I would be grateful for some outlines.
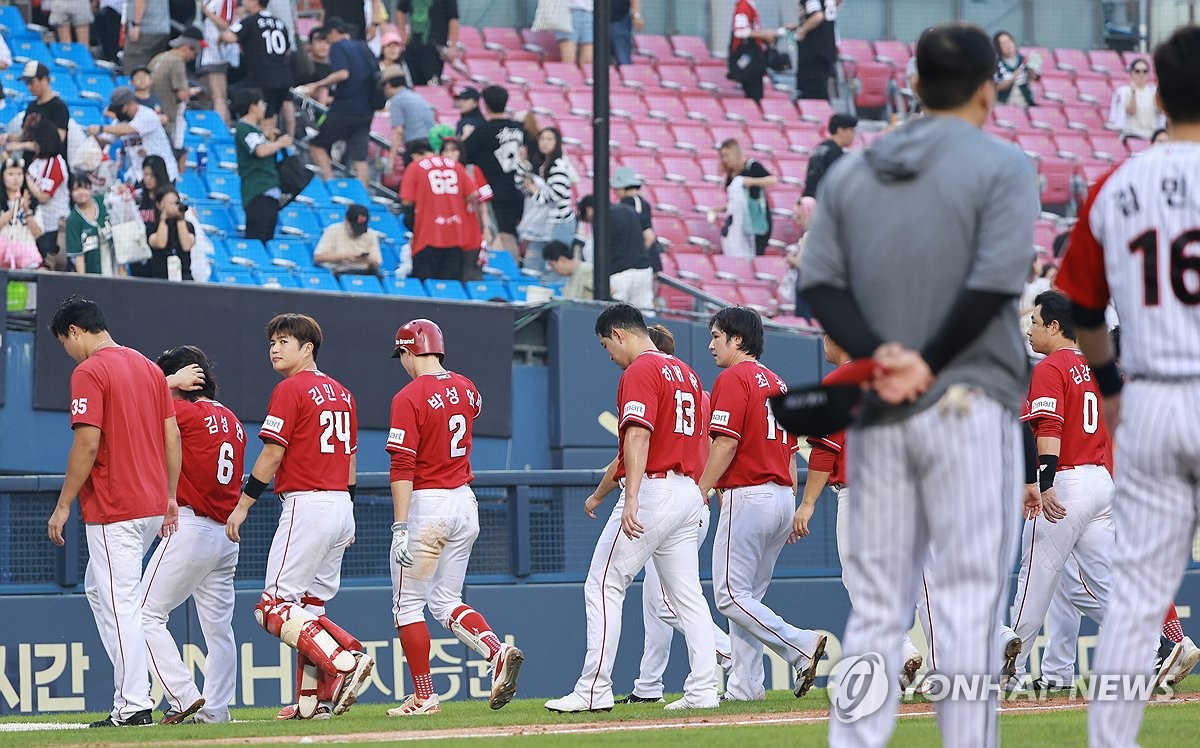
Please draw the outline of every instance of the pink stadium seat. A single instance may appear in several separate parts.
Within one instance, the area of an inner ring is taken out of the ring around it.
[[[687,108],[683,101],[674,93],[660,90],[648,96],[647,103],[649,116],[661,119],[670,123],[686,122],[688,118]]]
[[[1047,100],[1062,102],[1066,104],[1079,104],[1078,90],[1069,78],[1055,78],[1047,76],[1042,78],[1041,83],[1042,92],[1041,97]]]
[[[779,125],[757,125],[747,127],[747,131],[752,147],[756,150],[772,153],[786,152],[790,146]]]
[[[660,160],[663,172],[668,179],[686,184],[695,184],[703,182],[704,174],[700,166],[692,156],[664,155]]]
[[[774,316],[779,307],[778,289],[777,282],[774,286],[768,285],[740,284],[739,289],[742,299],[742,303],[755,309],[763,316]]]
[[[659,120],[640,124],[635,129],[637,136],[636,141],[638,145],[660,151],[674,147],[675,139],[668,126]]]
[[[1055,51],[1055,56],[1058,68],[1076,72],[1087,71],[1091,69],[1091,65],[1087,57],[1087,53],[1080,49],[1066,48],[1057,48]]]
[[[1020,50],[1027,58],[1035,54],[1039,55],[1042,60],[1042,72],[1043,76],[1047,74],[1047,71],[1057,71],[1056,60],[1053,50],[1047,47],[1029,46],[1021,45]]]
[[[505,27],[484,27],[481,31],[485,46],[491,49],[500,50],[521,48],[524,43],[519,32],[515,28]]]
[[[749,281],[754,279],[754,271],[752,262],[750,258],[721,255],[713,255],[712,260],[717,279],[736,281]]]
[[[808,128],[802,127],[783,128],[789,147],[793,151],[808,154],[814,150],[824,138],[820,130],[812,127]]]
[[[681,216],[695,212],[695,201],[690,188],[675,182],[668,182],[655,188],[656,199],[652,202],[659,213],[669,213]]]
[[[807,177],[808,159],[799,154],[791,153],[777,153],[776,158],[779,169],[777,174],[781,180],[794,185],[803,185]],[[778,207],[786,207],[790,209],[790,205],[785,206],[781,205]]]
[[[536,83],[543,83],[545,76],[540,63],[535,60],[516,60],[506,57],[504,64],[508,74],[508,81],[516,85],[526,87]]]
[[[1092,103],[1099,105],[1106,106],[1110,103],[1114,89],[1107,79],[1099,78],[1077,78],[1075,84],[1078,91],[1078,96],[1081,101]]]
[[[860,61],[856,64],[855,77],[860,87],[855,97],[856,106],[860,109],[885,109],[889,102],[889,83],[892,77],[892,69],[890,64],[872,61]]]
[[[1036,157],[1049,156],[1055,156],[1058,150],[1053,140],[1048,134],[1034,133],[1019,133],[1017,140],[1018,145],[1025,151]]]
[[[903,70],[912,54],[911,49],[907,43],[896,40],[876,40],[874,43],[874,51],[877,59],[882,57],[893,63],[894,67],[895,66]]]
[[[869,41],[858,39],[842,39],[839,44],[838,49],[839,57],[851,60],[859,64],[866,62],[874,61],[875,53]]]
[[[696,76],[692,69],[685,64],[681,65],[660,65],[658,69],[659,75],[659,87],[682,91],[691,91],[698,90],[698,84]],[[674,57],[670,59],[686,63],[683,58]]]
[[[1072,160],[1059,157],[1046,155],[1038,159],[1038,172],[1044,181],[1044,188],[1041,194],[1042,205],[1065,205],[1070,204],[1073,198],[1072,178],[1075,173],[1075,165]]]
[[[653,66],[648,64],[636,64],[619,67],[621,83],[626,87],[642,90],[656,90],[659,86],[659,75]]]
[[[696,66],[695,71],[698,82],[698,88],[706,90],[715,91],[726,87],[729,82],[725,76],[726,72],[725,67],[707,66]]]
[[[528,49],[523,48],[506,50],[502,54],[503,60],[507,63],[517,61],[529,61],[541,63],[544,56],[538,52]]]
[[[993,108],[992,115],[993,121],[1002,125],[1006,124],[1014,126],[1018,126],[1029,122],[1029,115],[1025,108],[1009,104],[998,104]]]
[[[710,131],[713,135],[714,141],[718,145],[723,142],[730,139],[736,140],[744,146],[747,146],[749,142],[744,126],[736,123],[715,123],[710,126]]]
[[[725,301],[732,304],[742,304],[742,299],[739,289],[739,283],[735,281],[719,280],[709,280],[704,282],[702,287],[704,291]]]
[[[834,112],[829,101],[818,99],[801,99],[796,102],[803,120],[819,124],[822,128],[826,127],[830,118]]]
[[[763,118],[769,121],[775,121],[791,125],[799,120],[799,113],[791,99],[787,98],[778,99],[774,98],[764,98],[762,102]]]
[[[689,147],[702,153],[711,148],[716,142],[712,134],[704,124],[688,124],[672,123],[671,128],[675,137],[675,142],[677,146],[685,148]]]
[[[1075,129],[1081,129],[1091,132],[1103,130],[1106,123],[1106,116],[1098,106],[1078,102],[1077,103],[1065,105],[1063,111],[1069,126]]]
[[[1114,50],[1105,49],[1101,50],[1092,50],[1088,51],[1087,56],[1092,69],[1101,71],[1106,73],[1111,77],[1119,77],[1125,74],[1125,64],[1121,57],[1120,53]]]
[[[1094,150],[1089,138],[1085,133],[1067,130],[1057,132],[1052,136],[1059,150],[1059,155],[1077,160],[1084,158],[1090,158]]]
[[[634,38],[635,47],[638,54],[654,58],[659,61],[674,57],[674,50],[669,39],[662,35],[639,33]]]
[[[640,94],[632,90],[616,91],[610,94],[610,107],[614,113],[621,111],[625,112],[628,117],[644,118],[648,116],[649,109]]]
[[[673,288],[663,283],[659,283],[656,291],[657,295],[662,301],[665,309],[684,312],[690,312],[694,310],[695,302],[695,298],[686,292]]]
[[[752,264],[754,275],[758,280],[779,282],[786,275],[788,268],[786,258],[780,255],[764,255],[753,257]],[[788,221],[788,223],[794,228],[794,222]]]
[[[695,201],[695,208],[696,212],[718,209],[724,207],[727,202],[726,192],[723,186],[709,183],[689,185],[689,189]]]
[[[1059,132],[1069,127],[1068,121],[1062,109],[1057,106],[1046,106],[1032,107],[1029,111],[1029,120],[1036,127],[1053,132]]]
[[[621,159],[621,165],[631,169],[644,180],[657,180],[663,177],[663,169],[657,158],[650,156],[626,156]]]
[[[570,113],[583,116],[590,116],[593,105],[593,94],[590,89],[585,88],[581,89],[569,89],[566,93],[566,97]]]
[[[530,110],[533,106],[532,102],[524,89],[510,86],[508,89],[509,97],[507,108],[509,112],[516,114]]]
[[[677,263],[674,257],[668,252],[661,254],[662,272],[667,275],[674,277],[678,277],[677,267]],[[662,235],[658,234],[660,240],[663,239]]]
[[[712,123],[716,123],[725,120],[725,110],[720,100],[710,94],[700,93],[689,94],[685,93],[681,98],[688,111],[689,115],[692,119],[700,119]]]
[[[656,233],[659,237],[670,242],[673,249],[687,244],[687,226],[681,217],[668,215],[661,216],[656,215],[653,220]]]
[[[757,124],[763,122],[763,114],[757,103],[751,99],[743,98],[730,98],[722,100],[726,118],[731,120],[745,122],[749,124]]]
[[[475,82],[484,86],[492,84],[504,85],[507,81],[508,72],[500,60],[492,58],[477,58],[470,62],[471,77]]]
[[[675,254],[678,277],[691,282],[707,282],[715,279],[715,270],[708,256],[704,254],[684,253]]]
[[[590,79],[582,70],[573,63],[555,62],[548,61],[542,64],[547,82],[564,87],[571,90],[578,90],[586,88]]]
[[[689,243],[704,250],[719,251],[721,246],[720,225],[715,222],[709,222],[706,216],[693,214],[693,217],[683,216],[688,229]]]
[[[1051,249],[1055,238],[1059,232],[1056,221],[1047,219],[1038,219],[1035,224],[1034,229],[1034,244],[1043,247],[1047,249]]]
[[[535,108],[544,110],[557,116],[565,116],[569,115],[569,109],[562,89],[543,82],[530,86],[526,91],[527,96]]]
[[[1129,150],[1125,142],[1120,139],[1119,135],[1111,131],[1094,131],[1091,135],[1091,140],[1095,155],[1099,158],[1103,158],[1107,156],[1110,160],[1121,161],[1127,157]]]
[[[484,44],[482,34],[479,28],[472,26],[460,25],[459,30],[459,44],[469,51],[482,48]],[[297,32],[301,26],[301,21],[307,19],[301,18],[297,18]],[[307,29],[303,34],[303,38],[307,39]]]
[[[562,131],[564,142],[573,142],[579,144],[584,144],[589,153],[592,148],[594,129],[589,121],[583,119],[569,118],[565,118],[560,121],[560,130]]]
[[[692,60],[695,64],[703,64],[712,59],[712,54],[703,38],[696,36],[675,35],[670,39],[675,55]]]
[[[1089,186],[1093,184],[1106,174],[1113,169],[1113,163],[1109,161],[1100,159],[1082,160],[1078,166],[1078,172],[1085,184]]]

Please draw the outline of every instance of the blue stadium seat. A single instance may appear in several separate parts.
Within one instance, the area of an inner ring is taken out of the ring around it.
[[[228,213],[226,206],[219,202],[201,201],[193,202],[193,209],[202,224],[208,229],[214,230],[224,237],[229,237],[236,233],[236,228]]]
[[[380,241],[380,249],[382,261],[382,267],[386,269],[395,268],[399,266],[400,262],[400,252],[396,245]]]
[[[522,275],[514,257],[507,251],[497,249],[488,251],[487,260],[484,271],[490,275],[496,275],[502,278],[512,280],[521,278]]]
[[[82,103],[88,100],[82,93],[72,78],[65,73],[54,76],[52,80],[53,89],[66,102]]]
[[[55,72],[66,76],[67,71],[60,66],[56,66],[48,46],[41,39],[25,37],[10,40],[9,45],[12,56],[15,62],[22,63],[27,60],[36,60],[46,65],[51,70],[52,78],[57,84]]]
[[[383,283],[384,289],[388,294],[396,296],[415,298],[427,298],[428,295],[423,286],[421,281],[413,278],[399,279],[392,275],[384,276]]]
[[[318,222],[318,218],[308,206],[292,203],[279,212],[278,223],[281,233],[315,239],[320,237],[322,230]]]
[[[279,268],[271,268],[263,270],[259,270],[257,274],[263,287],[274,287],[291,289],[299,287],[295,274],[287,270]]]
[[[236,147],[233,145],[222,144],[214,147],[213,151],[209,156],[209,161],[210,165],[214,163],[231,171],[237,172],[237,160]]]
[[[194,172],[190,171],[186,171],[176,180],[176,187],[179,193],[192,201],[202,200],[207,198],[209,194],[209,188],[202,177]]]
[[[342,289],[347,292],[356,293],[376,294],[377,295],[386,293],[378,277],[369,275],[343,274],[339,279]]]
[[[81,69],[93,69],[95,65],[94,60],[89,50],[85,45],[77,43],[68,43],[52,42],[49,46],[50,51],[56,62],[64,62],[70,67]],[[59,81],[55,80],[55,88],[58,89]]]
[[[391,244],[404,243],[406,230],[396,216],[379,206],[372,206],[370,217],[370,227],[381,234],[381,242]]]
[[[84,103],[74,104],[69,107],[71,118],[77,123],[84,128],[94,124],[101,125],[106,123],[107,121],[102,112],[101,106],[91,101]]]
[[[227,130],[226,125],[218,113],[212,110],[198,110],[188,109],[185,113],[185,118],[189,131],[196,130],[202,130],[206,133],[214,134]]]
[[[210,174],[207,179],[208,183],[209,195],[217,199],[241,202],[240,179],[236,174],[221,172],[223,173]]]
[[[0,8],[0,24],[7,33],[13,33],[19,29],[25,29],[26,25],[19,9],[13,5],[6,5]]]
[[[85,71],[77,76],[77,80],[80,96],[86,99],[102,102],[103,106],[107,106],[112,92],[115,87],[112,77],[109,73],[97,71]]]
[[[333,274],[324,268],[315,267],[296,272],[295,275],[300,287],[308,290],[331,291],[338,292],[342,290]]]
[[[210,280],[214,283],[254,286],[259,286],[260,284],[252,271],[241,268],[214,267]]]
[[[424,282],[426,291],[431,298],[451,300],[469,300],[461,282],[452,280],[433,280],[431,279]]]
[[[330,195],[322,178],[318,175],[312,179],[302,192],[295,197],[296,201],[303,203],[312,205],[317,204],[326,204],[330,202]]]
[[[325,185],[333,202],[345,205],[354,204],[371,205],[371,198],[365,187],[356,179],[344,178],[332,179]]]
[[[282,260],[291,263],[300,268],[309,268],[312,264],[313,245],[308,240],[292,238],[278,238],[267,241],[267,250],[275,260]]]
[[[533,279],[524,280],[509,281],[508,288],[513,301],[519,303],[525,303],[528,299],[528,289],[531,287],[536,287],[540,286],[549,288],[553,291],[555,296],[561,296],[561,286],[546,284],[541,284]]]
[[[326,207],[317,207],[313,208],[322,231],[329,226],[341,222],[345,220],[345,208],[336,206],[328,206]]]
[[[475,281],[466,283],[466,290],[471,299],[479,301],[490,301],[497,298],[503,299],[506,302],[510,300],[510,296],[504,282],[499,280],[486,280],[482,281]]]
[[[271,257],[260,241],[244,239],[226,239],[225,244],[226,255],[232,259],[239,259],[259,268],[264,268],[271,265]]]
[[[244,233],[246,224],[244,209],[240,202],[228,204],[227,210],[233,222],[236,231],[240,233]]]

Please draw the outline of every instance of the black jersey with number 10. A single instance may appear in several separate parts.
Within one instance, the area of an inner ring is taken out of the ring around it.
[[[290,41],[287,28],[282,20],[265,11],[245,17],[230,27],[237,36],[242,49],[242,65],[248,71],[247,80],[262,89],[289,88],[292,84],[292,75],[290,65]]]

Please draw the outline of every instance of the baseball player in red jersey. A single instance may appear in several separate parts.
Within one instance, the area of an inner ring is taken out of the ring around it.
[[[1081,349],[1092,367],[1109,423],[1119,430],[1116,440],[1117,485],[1114,512],[1120,544],[1114,548],[1112,596],[1093,665],[1092,696],[1112,691],[1114,680],[1133,674],[1146,677],[1163,612],[1180,584],[1197,528],[1200,463],[1200,309],[1193,255],[1200,240],[1200,207],[1195,198],[1200,168],[1200,26],[1183,26],[1157,47],[1153,56],[1158,81],[1157,98],[1168,120],[1169,141],[1128,160],[1092,188],[1073,229],[1056,284],[1073,301]],[[1122,698],[1095,699],[1089,707],[1089,740],[1092,746],[1134,746],[1148,693],[1141,689]],[[1110,299],[1121,321],[1122,337],[1120,370],[1103,317]],[[1122,394],[1122,371],[1129,381]]]
[[[1060,582],[1064,563],[1073,554],[1096,605],[1093,615],[1102,623],[1111,583],[1110,553],[1116,542],[1111,510],[1113,483],[1110,471],[1108,430],[1101,413],[1099,392],[1085,359],[1075,347],[1075,328],[1068,300],[1056,291],[1046,291],[1036,296],[1028,335],[1032,350],[1045,356],[1034,368],[1027,398],[1029,411],[1023,419],[1031,423],[1036,439],[1039,464],[1038,479],[1043,511],[1026,521],[1022,537],[1022,558],[1010,615],[1010,627],[1000,627],[1006,655],[1001,674],[1006,682],[1017,672],[1025,672],[1025,664]]]
[[[557,712],[607,711],[613,707],[611,672],[620,635],[622,606],[628,585],[653,556],[662,582],[684,628],[691,672],[684,685],[684,698],[667,704],[666,709],[710,708],[719,706],[711,616],[700,586],[696,528],[706,508],[693,476],[701,471],[703,427],[697,425],[704,391],[698,377],[685,362],[657,351],[649,338],[642,312],[630,304],[611,304],[598,317],[594,330],[612,360],[623,369],[617,393],[620,439],[616,479],[624,479],[624,491],[601,533],[584,588],[587,619],[587,651],[581,675],[571,694],[545,702],[546,709]]]
[[[226,526],[227,536],[236,543],[247,513],[272,478],[283,509],[267,560],[265,588],[254,614],[264,629],[297,651],[297,704],[284,707],[278,718],[321,719],[346,712],[356,699],[358,690],[372,672],[374,660],[362,651],[361,643],[325,616],[325,604],[339,591],[342,556],[356,533],[352,501],[356,478],[357,421],[354,397],[339,383],[315,367],[322,338],[321,328],[313,318],[299,314],[280,314],[270,321],[266,330],[272,367],[285,378],[273,391],[259,436],[264,444]]]
[[[387,450],[391,457],[390,477],[394,512],[392,552],[393,616],[415,688],[400,707],[388,710],[389,717],[440,713],[439,699],[432,687],[429,658],[430,638],[424,615],[425,607],[466,645],[485,658],[494,672],[489,707],[499,710],[513,698],[524,657],[522,650],[501,641],[480,614],[462,601],[462,589],[473,545],[479,533],[478,504],[469,484],[473,479],[470,462],[474,419],[481,413],[482,401],[475,385],[467,378],[442,367],[445,348],[442,330],[429,319],[415,319],[397,329],[392,357],[397,358],[412,380],[393,397]]]
[[[142,559],[158,533],[168,537],[177,525],[178,511],[176,493],[180,464],[179,430],[162,372],[137,351],[118,345],[109,334],[103,312],[95,302],[72,295],[56,309],[49,328],[77,365],[71,377],[71,423],[74,435],[62,488],[48,523],[49,538],[59,547],[65,544],[63,533],[75,497],[79,498],[89,554],[84,586],[105,650],[113,666],[114,704],[109,716],[89,726],[102,727],[151,724],[152,712],[146,650],[140,609],[143,596]]]
[[[402,179],[399,198],[409,215],[408,222],[414,232],[411,246],[413,269],[412,276],[419,279],[437,279],[460,280],[463,275],[464,249],[477,247],[478,231],[468,225],[473,221],[478,227],[481,214],[474,209],[480,198],[479,189],[464,167],[456,161],[435,154],[427,139],[410,141],[406,146],[413,159]]]
[[[780,551],[790,535],[796,487],[795,441],[777,424],[767,405],[767,398],[787,391],[783,381],[759,361],[765,339],[759,314],[745,307],[726,307],[712,316],[709,348],[721,372],[713,386],[710,428],[713,440],[699,485],[704,494],[714,487],[723,490],[712,561],[714,592],[718,610],[729,619],[734,673],[742,683],[756,691],[761,688],[761,673],[758,684],[746,683],[745,672],[761,666],[764,644],[795,669],[794,695],[801,697],[811,688],[827,641],[826,635],[792,626],[762,602]]]
[[[244,430],[236,415],[215,399],[217,386],[211,363],[203,351],[193,346],[181,346],[165,352],[156,360],[170,387],[181,437],[182,464],[178,488],[179,529],[159,544],[144,573],[145,592],[141,612],[151,670],[161,683],[168,705],[161,724],[174,724],[190,719],[199,722],[230,722],[229,705],[234,697],[237,656],[232,621],[234,602],[234,579],[239,547],[224,534],[225,522],[240,498],[246,440]],[[204,695],[198,690],[167,627],[168,617],[189,597],[193,598],[207,650],[204,669]],[[198,389],[188,389],[189,371],[198,371]]]

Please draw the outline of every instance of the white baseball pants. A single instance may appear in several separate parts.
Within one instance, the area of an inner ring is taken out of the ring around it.
[[[1082,611],[1099,622],[1097,615],[1100,609],[1098,602],[1087,586],[1075,557],[1071,554],[1064,565],[1059,585],[1052,598],[1047,616],[1045,629],[1047,641],[1042,651],[1039,671],[1042,679],[1050,684],[1067,685],[1073,683],[1076,677],[1076,663],[1079,655],[1078,642]]]
[[[939,673],[992,679],[1001,654],[993,638],[979,633],[994,631],[1006,604],[1007,579],[1015,553],[1022,487],[1023,445],[1015,415],[981,393],[968,390],[964,404],[943,400],[899,422],[849,430],[847,447],[855,496],[849,507],[849,569],[862,583],[850,615],[843,648],[845,658],[877,653],[883,657],[888,696],[877,710],[847,724],[836,699],[829,731],[830,746],[886,746],[895,724],[902,635],[911,620],[914,590],[930,546],[936,555],[936,592],[930,600],[933,617],[939,622],[937,666]],[[975,700],[943,700],[936,705],[936,718],[945,745],[993,748],[998,742],[995,689]]]
[[[807,667],[820,637],[819,632],[799,628],[789,623],[762,602],[768,588],[778,556],[790,534],[795,507],[795,494],[790,486],[765,484],[756,486],[730,489],[724,492],[714,541],[712,562],[714,595],[718,610],[730,620],[733,669],[737,681],[746,692],[734,694],[734,698],[754,698],[764,691],[762,677],[762,657],[764,644],[795,668]],[[757,682],[749,679],[755,674],[759,675]]]
[[[668,598],[653,557],[646,564],[642,588],[642,603],[645,634],[643,650],[638,677],[635,681],[632,693],[642,698],[657,699],[664,696],[664,686],[662,678],[669,661],[672,640],[675,630],[687,636],[673,605]],[[718,662],[724,665],[730,661],[730,636],[714,622],[713,633],[716,645],[716,655]],[[708,530],[708,511],[703,511],[697,530],[697,547],[702,546]],[[735,683],[732,678],[726,687],[727,695]],[[760,668],[759,682],[764,678]]]
[[[335,596],[340,586],[341,563],[345,550],[354,538],[355,528],[352,503],[346,491],[307,491],[287,493],[282,503],[279,525],[272,541],[267,563],[264,590],[267,595],[300,605],[303,597],[310,596],[326,603]],[[307,609],[315,615],[323,615],[323,606],[307,605]]]
[[[1113,581],[1105,625],[1101,631],[1093,668],[1093,678],[1117,675],[1149,675],[1165,611],[1178,589],[1190,555],[1200,513],[1200,397],[1200,379],[1175,382],[1133,380],[1125,386],[1121,399],[1121,420],[1116,436],[1118,473],[1114,506],[1115,529],[1122,542],[1113,549]],[[1148,693],[1136,698],[1093,700],[1088,709],[1089,744],[1095,748],[1114,746],[1125,748],[1135,745]]]
[[[114,690],[112,717],[118,720],[126,720],[138,712],[152,708],[145,639],[141,618],[141,608],[144,592],[142,581],[142,560],[161,528],[163,516],[156,516],[122,521],[106,524],[86,524],[86,531],[89,559],[85,574],[85,592],[94,616],[98,631],[113,668]]]
[[[205,706],[201,710],[202,719],[209,722],[225,722],[230,720],[229,706],[235,693],[237,661],[236,643],[232,626],[234,602],[234,576],[239,554],[239,544],[230,541],[225,534],[225,525],[209,518],[196,515],[191,507],[183,506],[179,511],[178,530],[159,544],[144,574],[145,594],[142,609],[142,620],[152,673],[160,682],[170,709],[182,712],[199,699],[201,694],[180,655],[179,647],[167,628],[169,614],[190,597],[195,599],[196,611],[207,652],[203,669]]]
[[[425,620],[424,612],[426,603],[435,620],[448,627],[453,611],[462,604],[462,590],[473,545],[480,532],[477,499],[468,485],[454,489],[425,489],[413,491],[409,514],[409,548],[414,560],[413,566],[409,568],[390,562],[393,592],[393,618],[397,628]]]
[[[621,532],[621,515],[624,508],[624,492],[614,508],[598,540],[584,588],[587,623],[587,649],[583,670],[573,690],[593,710],[613,707],[611,673],[620,636],[622,610],[627,588],[650,558],[654,559],[666,594],[673,603],[685,634],[691,671],[684,685],[685,698],[696,705],[717,706],[717,682],[712,617],[700,585],[696,529],[706,508],[696,482],[689,477],[669,472],[665,478],[643,479],[639,495],[638,518],[646,532],[634,541]]]

